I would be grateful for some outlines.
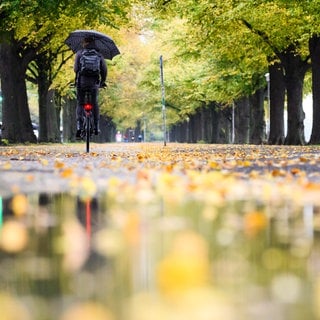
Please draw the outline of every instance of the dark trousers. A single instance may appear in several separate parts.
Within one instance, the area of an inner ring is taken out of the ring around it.
[[[89,92],[89,97],[91,97],[91,102],[93,106],[93,114],[94,122],[95,126],[97,126],[99,121],[99,116],[98,95],[98,87],[88,88],[84,88],[78,87],[77,90],[77,110],[76,108],[77,121],[81,123],[82,125],[84,114],[83,105],[85,104],[86,100],[86,92]]]

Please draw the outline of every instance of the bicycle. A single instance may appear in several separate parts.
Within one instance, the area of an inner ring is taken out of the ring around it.
[[[83,117],[83,128],[80,135],[82,139],[86,141],[86,152],[89,153],[90,149],[90,139],[93,133],[94,127],[93,110],[92,97],[90,91],[85,92],[85,102],[83,105],[83,112],[84,110]]]

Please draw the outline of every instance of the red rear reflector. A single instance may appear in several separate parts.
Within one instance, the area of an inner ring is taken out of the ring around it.
[[[92,106],[91,104],[85,104],[84,107],[85,111],[91,111],[93,107]]]

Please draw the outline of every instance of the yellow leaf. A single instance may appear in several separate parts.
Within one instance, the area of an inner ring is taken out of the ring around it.
[[[92,152],[89,154],[93,157],[98,157],[99,155],[99,154],[95,152]]]
[[[271,171],[271,173],[273,177],[282,177],[286,176],[286,174],[283,170],[275,169]]]
[[[220,164],[218,162],[214,161],[209,161],[209,163],[208,164],[211,169],[219,169],[220,168]]]
[[[166,164],[164,168],[166,172],[171,173],[173,170],[173,165],[172,164],[168,164],[167,166]]]
[[[66,165],[64,163],[58,160],[56,160],[54,164],[54,166],[56,169],[60,169],[64,167]]]
[[[302,172],[301,171],[299,168],[293,168],[289,171],[294,175],[296,175]]]
[[[111,160],[117,160],[118,158],[119,157],[115,154],[112,154],[111,156]]]
[[[63,178],[67,178],[71,177],[73,173],[73,169],[69,168],[65,168],[67,169],[61,171],[60,174],[61,177]]]

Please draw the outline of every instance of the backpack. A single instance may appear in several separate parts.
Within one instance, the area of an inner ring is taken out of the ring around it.
[[[80,58],[80,67],[79,71],[80,75],[93,76],[99,76],[100,72],[100,57],[95,49],[84,49]]]

